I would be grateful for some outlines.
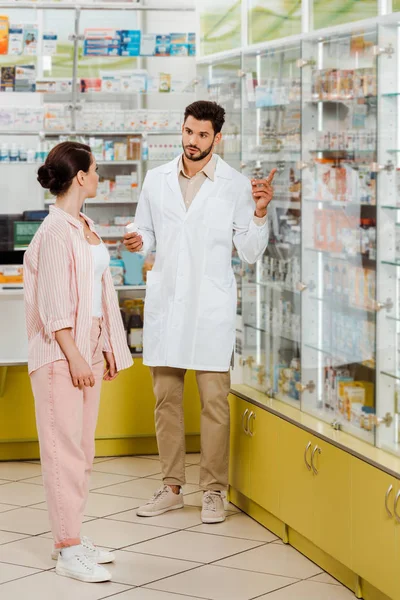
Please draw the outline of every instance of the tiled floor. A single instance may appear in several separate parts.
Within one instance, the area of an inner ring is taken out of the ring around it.
[[[137,518],[135,510],[160,484],[160,464],[157,457],[136,457],[108,459],[96,459],[83,531],[99,545],[116,550],[116,562],[111,567],[114,582],[102,584],[85,584],[57,576],[50,555],[52,544],[43,491],[40,465],[36,462],[0,463],[0,598],[7,600],[51,600],[69,600],[75,597],[81,600],[98,600],[112,597],[116,600],[250,600],[254,598],[272,600],[352,600],[353,594],[294,549],[283,544],[271,533],[231,505],[227,505],[228,517],[225,523],[217,525],[203,525],[200,518],[201,494],[198,487],[199,455],[187,455],[187,485],[184,490],[186,508],[151,519]]]

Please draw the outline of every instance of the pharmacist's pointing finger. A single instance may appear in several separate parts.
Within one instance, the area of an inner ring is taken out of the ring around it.
[[[267,181],[270,185],[271,184],[273,180],[275,175],[277,172],[277,168],[273,168],[275,169],[272,169],[268,177],[267,176]]]

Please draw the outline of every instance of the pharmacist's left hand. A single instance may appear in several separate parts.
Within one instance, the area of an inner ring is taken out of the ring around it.
[[[106,363],[106,365],[103,378],[105,381],[111,381],[115,379],[118,375],[114,354],[111,352],[103,352]]]
[[[267,178],[268,179],[252,180],[252,192],[253,198],[256,204],[255,216],[262,218],[266,216],[267,212],[267,208],[269,204],[273,198],[274,192],[272,185],[273,179],[277,171],[274,167]]]

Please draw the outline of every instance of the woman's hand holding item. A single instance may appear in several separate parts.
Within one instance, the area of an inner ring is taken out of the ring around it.
[[[104,373],[103,379],[106,381],[111,381],[115,379],[118,375],[118,371],[117,371],[115,358],[113,353],[111,352],[103,352],[106,363],[106,367]]]

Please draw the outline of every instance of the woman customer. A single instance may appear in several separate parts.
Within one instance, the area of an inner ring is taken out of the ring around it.
[[[96,196],[98,182],[97,165],[89,146],[74,142],[62,142],[53,149],[38,172],[38,182],[57,198],[26,252],[24,262],[25,302],[29,346],[28,365],[34,397],[44,486],[55,547],[52,556],[57,560],[56,573],[87,582],[109,581],[112,575],[100,564],[112,562],[114,558],[110,552],[101,551],[87,538],[81,536],[81,524],[88,496],[89,482],[95,452],[94,437],[98,413],[102,380],[110,381],[132,364],[110,271],[108,251],[95,231],[92,221],[80,212],[85,200]]]

